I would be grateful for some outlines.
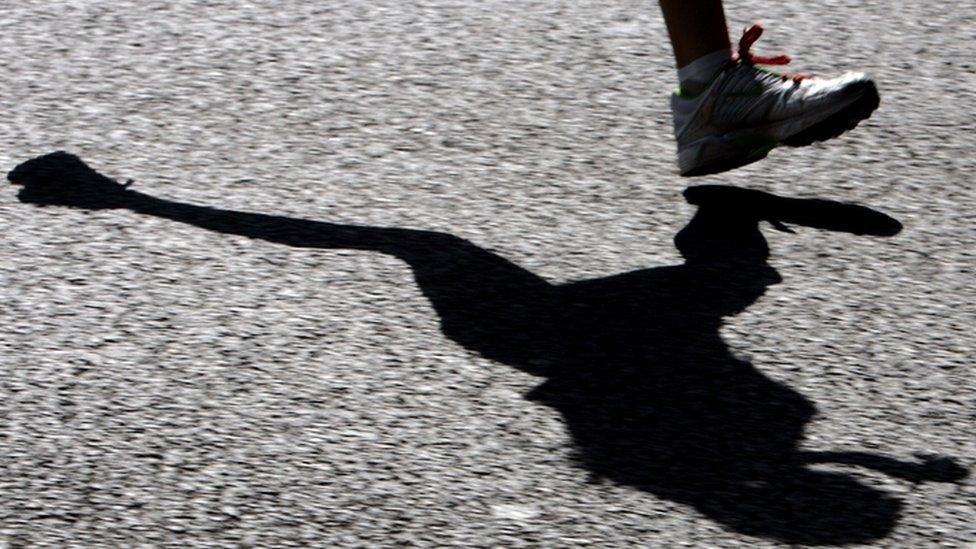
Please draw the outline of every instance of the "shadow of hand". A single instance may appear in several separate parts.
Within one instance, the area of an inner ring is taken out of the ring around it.
[[[29,160],[17,166],[7,174],[7,178],[11,183],[22,187],[18,194],[18,199],[22,202],[41,206],[54,205],[93,210],[125,207],[131,201],[131,195],[127,188],[130,182],[123,185],[93,170],[76,156],[59,151]]]

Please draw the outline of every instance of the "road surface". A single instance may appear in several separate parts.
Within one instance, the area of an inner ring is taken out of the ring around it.
[[[976,5],[966,2],[735,2],[727,6],[733,30],[761,18],[768,28],[756,51],[793,53],[797,69],[819,74],[865,69],[880,83],[882,108],[853,132],[821,146],[773,152],[765,162],[693,182],[676,176],[667,97],[675,79],[663,22],[654,2],[146,1],[21,1],[0,14],[0,168],[62,149],[150,197],[232,211],[319,222],[346,239],[262,238],[237,222],[237,235],[143,211],[41,207],[19,202],[12,186],[0,200],[0,547],[472,546],[771,547],[787,544],[970,548],[976,540],[976,479],[936,479],[939,469],[971,470],[976,462],[976,335],[976,184],[976,68],[972,60]],[[894,217],[905,229],[885,239],[798,227],[793,235],[762,226],[780,282],[761,289],[733,274],[696,287],[667,267],[683,263],[672,239],[696,211],[680,194],[691,183],[734,185],[784,195],[856,202]],[[790,457],[830,451],[836,462],[798,466],[776,481],[721,469],[723,451],[743,459],[774,443]],[[681,326],[670,336],[722,368],[687,375],[673,350],[637,350],[613,338],[645,326]],[[531,316],[556,290],[585,304],[574,340],[539,345],[545,328],[570,324]],[[708,323],[698,325],[677,306],[676,288],[743,296],[740,311],[711,309]],[[483,296],[461,309],[439,306],[445,298]],[[624,298],[637,294],[658,300],[653,308]],[[679,395],[667,383],[695,381]]]

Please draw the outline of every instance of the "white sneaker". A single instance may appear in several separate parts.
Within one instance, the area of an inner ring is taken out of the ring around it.
[[[762,57],[751,54],[748,49],[762,33],[762,27],[756,24],[745,31],[739,45],[739,52],[702,92],[693,97],[686,97],[677,91],[672,97],[673,120],[678,147],[678,164],[682,176],[696,176],[722,172],[760,160],[778,145],[802,146],[836,137],[870,116],[880,102],[875,84],[863,73],[848,73],[833,79],[810,78],[805,75],[793,75],[773,73],[756,65],[781,65],[789,62],[788,56]]]

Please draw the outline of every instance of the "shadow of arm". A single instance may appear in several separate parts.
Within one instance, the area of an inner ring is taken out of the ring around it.
[[[95,171],[76,156],[65,152],[55,152],[23,162],[6,175],[9,181],[22,187],[17,196],[22,202],[45,206],[63,206],[89,210],[123,209],[212,231],[302,248],[362,250],[389,254],[408,263],[421,290],[439,314],[444,333],[466,347],[488,356],[522,365],[552,352],[552,316],[556,303],[554,288],[541,278],[498,255],[454,235],[430,231],[337,224],[200,206],[161,199],[137,192]]]
[[[511,262],[466,240],[450,234],[420,230],[344,225],[267,215],[232,211],[184,204],[134,193],[126,208],[139,213],[188,224],[215,232],[243,236],[296,247],[329,249],[337,248],[385,253],[405,261],[411,268],[420,289],[439,315],[443,332],[454,341],[485,356],[530,369],[529,363],[553,355],[552,315],[556,299],[553,287],[541,278]]]
[[[134,212],[183,223],[219,233],[242,236],[295,247],[331,249],[336,248],[392,252],[397,241],[407,233],[426,233],[404,229],[391,229],[337,224],[263,214],[234,211],[170,201],[131,191],[124,207]]]

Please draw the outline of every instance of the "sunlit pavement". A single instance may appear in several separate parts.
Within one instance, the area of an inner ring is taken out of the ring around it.
[[[799,447],[807,451],[863,453],[909,462],[940,455],[967,469],[976,461],[974,352],[975,186],[976,79],[971,50],[976,4],[737,2],[728,7],[733,32],[760,17],[768,28],[757,51],[793,54],[795,69],[818,74],[865,69],[879,82],[881,109],[851,133],[817,147],[774,151],[766,161],[729,173],[690,181],[676,176],[667,95],[676,83],[663,22],[654,2],[181,2],[20,2],[0,15],[1,168],[5,171],[30,158],[61,149],[77,154],[98,171],[151,196],[206,206],[347,225],[434,231],[469,241],[556,286],[682,262],[672,240],[696,211],[680,195],[688,184],[713,183],[864,204],[900,220],[905,229],[890,239],[797,228],[794,235],[763,227],[781,281],[721,327],[720,335],[736,358],[813,406]],[[827,534],[790,540],[789,531],[811,517],[772,517],[753,527],[725,518],[747,516],[595,475],[565,411],[540,397],[547,360],[519,370],[505,357],[489,356],[450,330],[406,262],[375,247],[314,249],[231,235],[125,210],[88,211],[21,204],[9,186],[0,206],[0,547],[134,546],[654,546],[764,547],[786,542],[839,542]],[[810,465],[876,494],[887,508],[855,514],[870,524],[858,543],[881,547],[965,546],[976,541],[976,486],[972,477],[956,482],[915,482],[858,465]],[[824,498],[845,499],[841,483],[826,483]]]

